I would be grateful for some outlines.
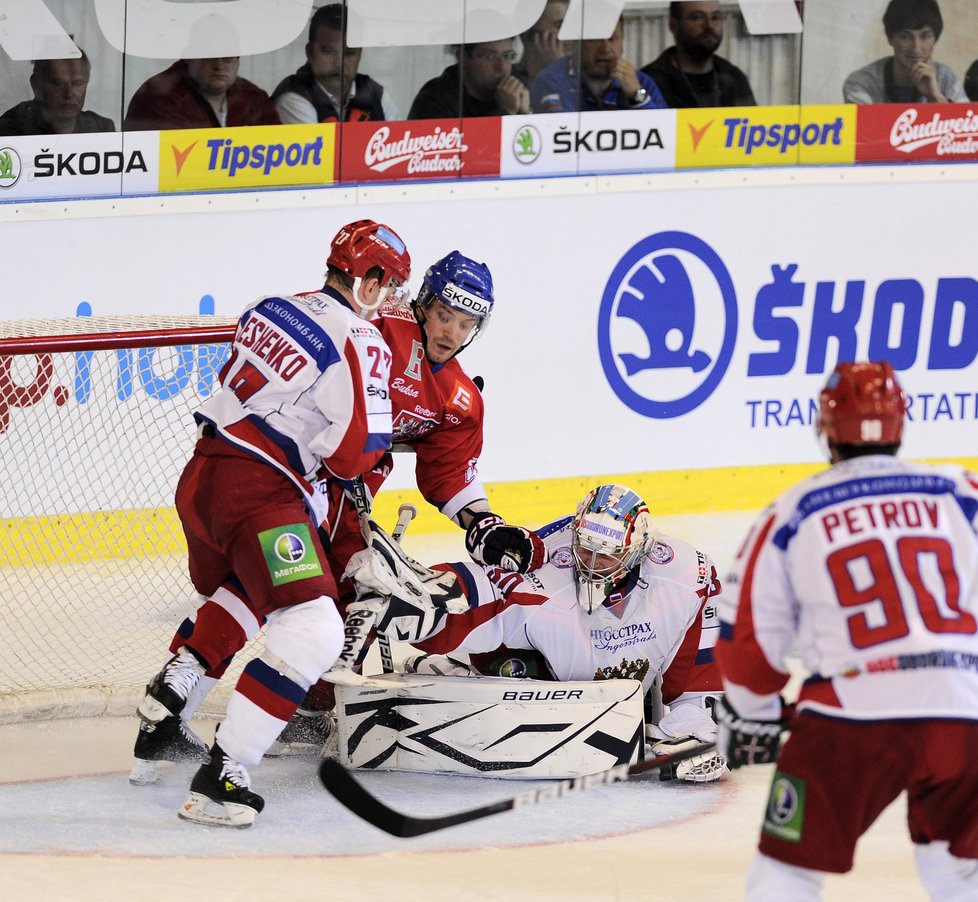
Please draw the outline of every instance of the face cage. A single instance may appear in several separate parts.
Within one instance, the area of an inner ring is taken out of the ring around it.
[[[363,282],[362,277],[355,277],[352,291],[357,302],[360,307],[365,318],[369,318],[369,314],[375,313],[391,296],[398,304],[408,294],[408,287],[397,284],[392,276],[380,289],[377,300],[372,304],[367,304],[361,299],[360,292]]]
[[[605,604],[613,590],[624,581],[630,571],[639,563],[641,556],[641,548],[627,548],[617,552],[603,551],[599,549],[581,548],[575,538],[572,545],[577,581],[577,601],[589,615],[597,608]],[[617,558],[617,566],[609,573],[596,571],[586,560],[586,556],[590,556],[591,564],[598,553]]]

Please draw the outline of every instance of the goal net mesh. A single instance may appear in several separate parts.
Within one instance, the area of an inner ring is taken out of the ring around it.
[[[130,711],[147,680],[161,667],[175,628],[200,601],[187,576],[185,543],[173,505],[174,487],[195,443],[194,410],[216,390],[219,371],[229,354],[234,319],[212,317],[82,317],[77,319],[0,322],[0,517],[0,721]]]

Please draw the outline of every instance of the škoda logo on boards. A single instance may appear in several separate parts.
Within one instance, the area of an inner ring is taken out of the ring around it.
[[[304,125],[264,126],[218,129],[192,129],[160,132],[160,191],[187,191],[279,186],[322,185],[332,183],[334,170],[335,123]]]
[[[855,157],[856,107],[852,105],[827,106],[740,107],[717,109],[678,109],[676,167],[714,167],[852,163]]]

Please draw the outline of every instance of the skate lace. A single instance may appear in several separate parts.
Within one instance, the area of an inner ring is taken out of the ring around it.
[[[203,672],[202,666],[189,652],[180,651],[177,655],[166,667],[164,673],[164,683],[182,698],[187,699],[190,693],[197,684]]]
[[[250,775],[244,765],[231,759],[226,758],[223,763],[221,774],[221,779],[229,782],[241,789],[250,789]]]
[[[185,721],[180,720],[179,728],[182,735],[186,740],[195,746],[202,749],[206,749],[206,744],[188,725]]]

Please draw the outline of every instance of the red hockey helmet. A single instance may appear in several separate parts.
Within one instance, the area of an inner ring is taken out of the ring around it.
[[[373,267],[380,267],[384,272],[379,284],[385,289],[393,279],[398,286],[406,283],[410,276],[411,264],[410,257],[404,241],[389,227],[369,219],[362,219],[342,227],[333,240],[327,264],[340,270],[355,279],[362,279]]]
[[[887,362],[839,363],[821,393],[818,430],[831,443],[837,445],[870,445],[877,446],[898,445],[901,440],[906,409],[906,396],[897,381],[892,366]]]

